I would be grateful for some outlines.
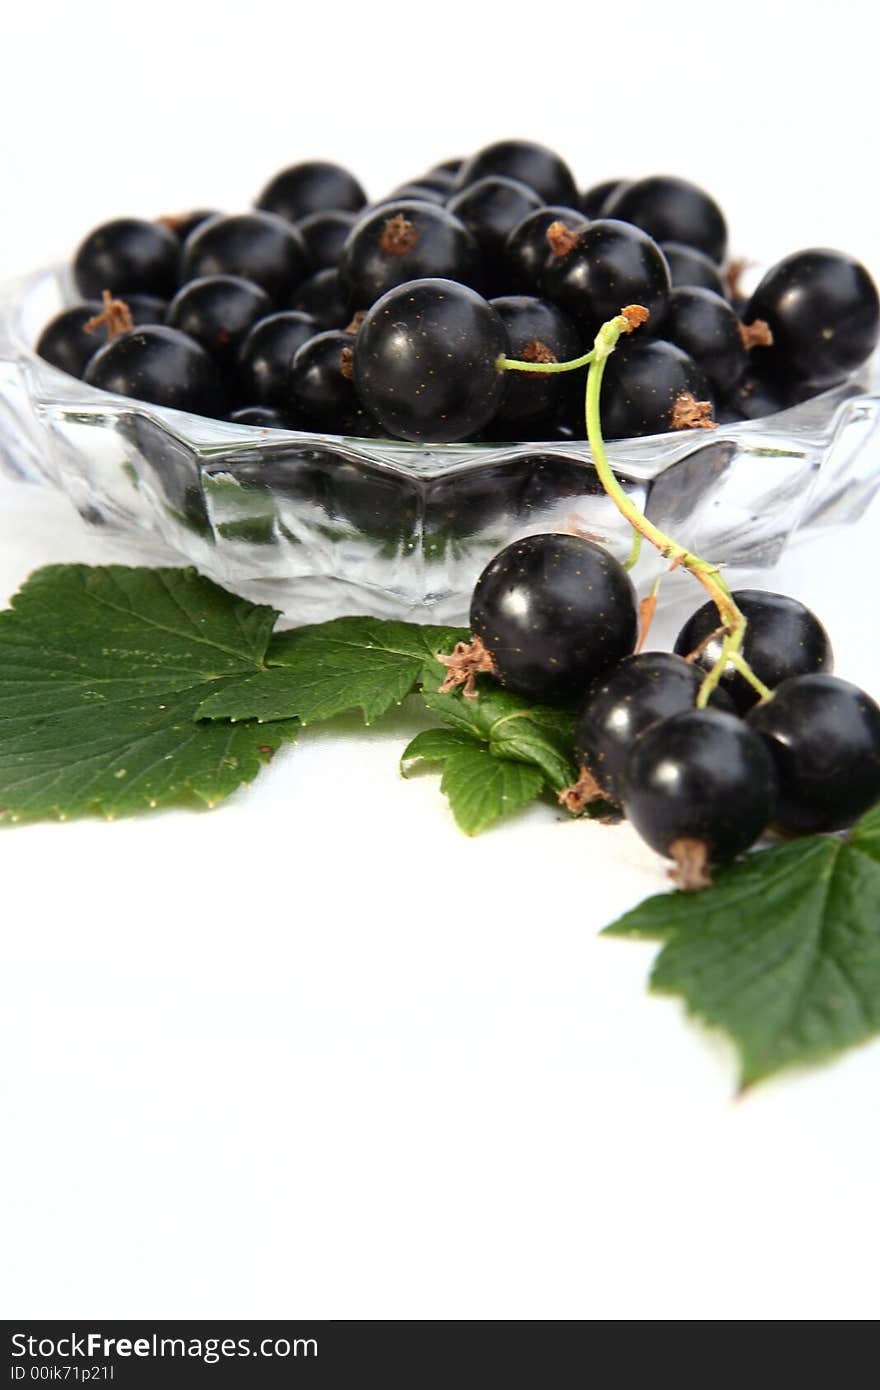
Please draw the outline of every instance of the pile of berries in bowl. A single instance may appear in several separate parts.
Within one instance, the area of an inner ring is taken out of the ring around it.
[[[314,162],[295,165],[272,178],[249,213],[196,212],[152,221],[124,218],[93,229],[73,256],[73,280],[82,299],[55,316],[38,339],[41,357],[95,388],[158,405],[255,426],[440,444],[463,441],[557,441],[584,438],[582,377],[577,372],[519,371],[510,362],[547,369],[585,354],[601,324],[629,304],[642,305],[650,315],[643,331],[610,361],[604,385],[603,426],[606,439],[631,438],[770,415],[844,380],[865,361],[878,341],[878,292],[867,270],[847,254],[826,250],[798,251],[771,268],[745,303],[732,274],[724,275],[728,233],[722,211],[708,194],[678,177],[653,177],[601,184],[581,194],[566,163],[554,152],[526,141],[506,141],[442,164],[369,206],[358,180],[338,165]]]

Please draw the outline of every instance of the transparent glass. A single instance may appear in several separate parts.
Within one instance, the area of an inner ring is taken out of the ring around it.
[[[157,542],[219,582],[305,621],[353,612],[443,621],[464,617],[475,578],[491,556],[507,543],[526,534],[577,527],[623,557],[630,548],[630,531],[599,484],[586,443],[420,445],[241,426],[147,405],[93,389],[39,360],[32,347],[44,322],[73,298],[64,271],[48,269],[6,287],[0,296],[0,467],[18,478],[61,487],[87,521],[129,532],[136,563],[138,539]],[[618,478],[654,522],[696,552],[719,562],[756,567],[773,565],[792,536],[858,519],[880,484],[880,364],[876,357],[859,377],[785,412],[753,422],[613,443],[607,449]],[[648,554],[639,574],[652,575]]]

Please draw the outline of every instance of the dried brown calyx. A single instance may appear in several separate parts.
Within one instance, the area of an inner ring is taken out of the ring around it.
[[[400,256],[412,250],[418,243],[420,234],[414,224],[405,217],[401,212],[386,221],[379,244],[380,251],[384,254],[392,256]]]
[[[115,298],[109,290],[103,290],[102,295],[102,311],[88,320],[84,326],[84,332],[92,334],[102,327],[106,328],[106,334],[108,342],[133,329],[132,316],[128,305],[125,301]]]
[[[741,339],[745,349],[749,351],[756,347],[769,347],[773,345],[773,334],[767,322],[759,319],[750,324],[740,322],[738,326]]]
[[[742,276],[751,263],[747,258],[736,258],[729,263],[724,272],[724,281],[729,299],[735,302],[744,298],[744,294],[741,283]]]
[[[591,804],[597,801],[607,801],[607,797],[591,772],[583,765],[579,770],[579,776],[576,782],[558,793],[558,802],[566,809],[573,814],[580,814]]]
[[[474,637],[470,643],[459,642],[449,656],[438,652],[437,658],[447,669],[447,675],[439,689],[439,693],[449,693],[462,685],[464,696],[469,699],[477,699],[477,692],[475,688],[475,677],[481,673],[494,673],[494,664],[491,656],[479,637]]]
[[[359,310],[353,316],[351,320],[344,330],[346,334],[357,335],[363,322],[367,315],[367,310]]]
[[[530,363],[555,363],[559,360],[548,345],[536,339],[525,344],[520,353],[520,360]]]
[[[550,224],[546,232],[546,238],[553,256],[563,257],[573,250],[578,243],[579,237],[578,232],[572,230],[560,219]]]
[[[192,214],[190,213],[180,213],[178,214],[162,215],[156,219],[158,224],[175,233],[179,232],[189,224]]]
[[[627,326],[624,331],[630,333],[643,324],[650,318],[650,311],[644,306],[637,304],[631,304],[623,307],[620,312],[620,316],[626,321]]]
[[[352,349],[348,347],[343,347],[341,351],[341,372],[343,377],[347,380],[351,380],[353,376],[354,364],[354,354]]]
[[[713,403],[709,401],[700,401],[690,392],[682,392],[676,397],[673,407],[671,422],[671,430],[700,429],[716,429],[717,423],[713,417]]]
[[[689,838],[680,838],[672,843],[669,848],[669,856],[674,862],[674,867],[669,870],[669,875],[681,890],[689,892],[700,890],[712,886],[708,849],[703,842]]]

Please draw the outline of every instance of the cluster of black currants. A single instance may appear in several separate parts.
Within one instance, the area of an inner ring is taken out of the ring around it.
[[[706,680],[723,659],[723,631],[714,601],[698,609],[681,629],[672,652],[637,652],[641,612],[629,574],[609,553],[591,541],[573,535],[547,534],[516,541],[494,557],[475,584],[470,614],[473,642],[447,658],[447,690],[463,684],[466,694],[478,698],[477,674],[492,673],[507,689],[537,702],[576,708],[574,748],[581,779],[560,798],[573,812],[601,799],[624,814],[651,847],[676,862],[679,881],[688,888],[705,886],[712,865],[724,864],[748,848],[770,827],[794,835],[846,829],[880,798],[880,708],[866,692],[832,674],[833,651],[826,630],[812,612],[793,598],[753,589],[731,595],[747,621],[741,656],[768,693],[764,698],[734,664],[723,665],[717,686]]]
[[[550,367],[582,356],[601,325],[628,304],[642,304],[651,315],[644,333],[615,353],[605,378],[603,424],[606,438],[645,435],[771,414],[845,378],[862,364],[877,342],[880,312],[876,287],[862,264],[837,251],[809,250],[790,255],[770,270],[746,303],[722,270],[727,250],[726,219],[711,196],[684,180],[667,176],[605,183],[580,193],[565,161],[543,146],[511,139],[443,164],[370,206],[358,181],[340,166],[312,161],[281,171],[264,190],[253,212],[229,215],[200,211],[152,222],[124,218],[95,228],[76,251],[72,275],[85,302],[66,309],[45,328],[37,347],[43,358],[97,387],[159,404],[248,423],[439,443],[466,439],[547,441],[584,437],[582,382],[575,374],[507,369],[509,360]]]

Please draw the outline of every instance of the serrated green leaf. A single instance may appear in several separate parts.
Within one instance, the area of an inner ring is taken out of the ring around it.
[[[277,613],[233,596],[191,570],[71,566],[50,566],[33,574],[0,617],[0,816],[7,819],[61,818],[98,810],[108,816],[198,799],[211,805],[254,777],[260,766],[282,742],[294,737],[295,723],[279,723],[269,731],[252,722],[238,726],[194,722],[198,707],[208,695],[242,673],[260,670]]]
[[[611,934],[664,939],[665,943],[652,972],[652,989],[683,995],[690,1011],[730,1034],[740,1054],[743,1085],[749,1085],[788,1065],[822,1060],[880,1032],[880,806],[863,818],[846,839],[816,836],[752,854],[718,873],[714,886],[697,894],[675,892],[651,898],[605,930]]]
[[[533,765],[541,770],[548,785],[556,792],[575,782],[577,775],[572,756],[573,722],[571,714],[561,709],[536,705],[506,691],[490,678],[480,678],[477,683],[477,699],[466,699],[460,691],[444,694],[426,683],[422,692],[426,705],[448,726],[470,734],[478,743],[487,744],[496,757]]]
[[[456,823],[468,835],[478,834],[499,819],[539,796],[544,788],[544,777],[538,768],[522,763],[504,760],[494,756],[487,746],[479,744],[467,736],[449,732],[445,735],[447,751],[441,754],[442,738],[429,743],[425,735],[419,735],[404,753],[403,762],[408,763],[417,758],[434,762],[442,760],[444,764],[440,788],[448,799]],[[421,752],[414,746],[424,739]]]
[[[470,734],[449,729],[427,729],[414,737],[401,756],[401,771],[404,776],[408,775],[410,767],[418,762],[432,764],[445,761],[449,757],[464,751],[468,751],[481,747]]]
[[[264,721],[297,716],[303,724],[321,721],[359,707],[368,725],[406,697],[429,670],[439,685],[444,670],[436,661],[437,651],[450,652],[457,642],[468,638],[468,632],[459,629],[358,617],[342,618],[280,634],[270,644],[266,664],[272,669],[240,680],[204,700],[198,716],[210,719],[256,718]]]

